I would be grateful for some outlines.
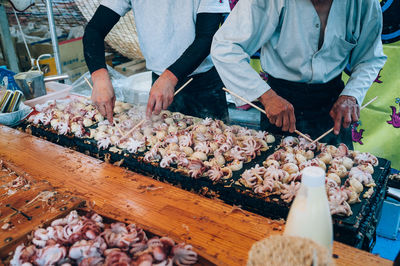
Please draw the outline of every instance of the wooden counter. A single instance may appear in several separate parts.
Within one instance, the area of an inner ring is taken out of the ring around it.
[[[33,178],[47,180],[60,191],[70,192],[86,200],[99,213],[108,217],[136,223],[145,229],[157,234],[168,235],[178,241],[184,241],[193,245],[200,255],[212,262],[221,265],[245,265],[247,258],[247,253],[253,243],[272,234],[282,233],[283,227],[281,223],[244,211],[232,207],[217,200],[211,200],[144,176],[109,164],[77,152],[59,146],[38,138],[0,125],[0,158],[9,164],[16,171],[26,172]],[[334,247],[334,253],[339,257],[335,260],[337,265],[391,265],[392,262],[363,251],[335,242]]]

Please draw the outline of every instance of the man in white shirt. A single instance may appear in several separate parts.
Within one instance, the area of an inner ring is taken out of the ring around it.
[[[228,119],[227,105],[225,95],[221,89],[223,84],[214,67],[209,53],[213,36],[223,21],[223,14],[230,12],[229,1],[215,0],[102,0],[100,6],[86,28],[83,40],[86,62],[91,73],[94,86],[92,94],[92,100],[102,114],[112,121],[115,96],[106,68],[104,56],[104,38],[121,17],[131,10],[133,11],[141,50],[146,60],[146,67],[153,72],[153,82],[147,107],[147,115],[157,114],[163,109],[182,112],[189,115],[217,118],[224,120]],[[173,93],[190,78],[194,78],[192,82],[174,98]]]
[[[263,124],[266,130],[278,132],[277,128],[293,133],[295,128],[315,138],[333,126],[336,137],[332,135],[322,140],[331,143],[344,142],[351,146],[351,132],[348,128],[351,122],[359,120],[359,108],[368,89],[387,59],[383,53],[381,40],[382,16],[379,0],[241,0],[233,10],[227,20],[214,37],[211,54],[215,65],[226,87],[250,101],[259,99],[265,109],[268,119],[264,118]],[[250,56],[261,48],[261,66],[268,75],[268,84],[249,65]],[[341,73],[348,64],[352,73],[345,87],[341,79]],[[347,129],[340,132],[341,126]],[[244,104],[238,100],[236,104]]]

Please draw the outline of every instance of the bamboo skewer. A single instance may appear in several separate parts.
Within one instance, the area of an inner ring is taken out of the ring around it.
[[[124,135],[123,131],[121,130],[115,121],[115,119],[113,123],[114,125],[122,136]],[[85,76],[84,78],[85,80],[91,89],[93,90],[93,87],[89,81]]]
[[[323,134],[312,142],[313,143],[317,142],[326,136],[334,130],[334,127],[332,127],[332,128]],[[360,108],[360,112],[362,110],[377,99],[378,97],[377,95],[376,97],[372,99]]]
[[[120,139],[120,141],[128,136],[132,133],[146,121],[146,119],[143,119],[131,129],[125,134],[124,133]],[[174,96],[175,96],[187,86],[193,79],[194,78],[190,78],[187,82],[180,87],[176,92],[175,90]]]
[[[236,97],[244,102],[245,102],[253,107],[266,115],[267,115],[265,111],[261,108],[247,100],[235,93],[225,88],[222,89],[227,92]],[[297,130],[295,130],[295,133],[306,139],[311,142],[313,141],[312,139],[304,134]]]
[[[174,94],[175,97],[182,89],[183,89],[194,79],[192,78],[190,78],[187,82],[178,89]]]

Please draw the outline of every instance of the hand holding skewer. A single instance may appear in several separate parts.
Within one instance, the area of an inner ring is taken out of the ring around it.
[[[124,135],[123,131],[120,129],[115,120],[113,120],[113,123],[114,125],[122,136]],[[93,86],[92,85],[86,77],[84,77],[85,80],[91,89],[93,90]]]
[[[229,93],[234,96],[258,110],[266,115],[268,114],[261,108],[251,102],[247,100],[235,93],[225,88],[223,88],[223,90]],[[313,141],[313,140],[304,134],[297,130],[294,131],[294,132],[304,138],[311,142]]]
[[[142,125],[146,120],[147,119],[143,119],[125,134],[120,138],[120,142],[123,138],[124,139],[134,132],[134,131]],[[187,82],[180,87],[176,92],[175,90],[174,96],[175,96],[187,86],[193,79],[194,78],[190,78]]]
[[[326,136],[334,130],[334,127],[332,127],[332,128],[323,134],[312,142],[313,143],[317,142]],[[377,99],[378,97],[377,95],[376,97],[372,99],[360,108],[360,112],[362,110]]]

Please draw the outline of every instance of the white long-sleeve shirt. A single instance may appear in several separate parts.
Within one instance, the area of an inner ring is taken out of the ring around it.
[[[254,101],[270,88],[250,66],[250,56],[261,48],[260,58],[262,69],[273,77],[297,82],[314,83],[324,83],[329,81],[340,74],[349,63],[351,76],[341,95],[355,96],[360,106],[367,92],[386,60],[381,44],[382,15],[379,0],[333,0],[326,26],[324,41],[322,47],[318,49],[321,22],[315,9],[310,0],[240,0],[226,21],[214,37],[211,52],[213,61],[226,87],[248,100]],[[236,99],[239,106],[245,103]]]
[[[196,17],[198,13],[230,13],[230,8],[228,0],[221,1],[217,0],[102,0],[101,4],[109,8],[121,16],[123,16],[131,10],[133,11],[140,47],[143,55],[146,60],[146,68],[152,71],[159,75],[167,68],[176,61],[193,41],[195,37],[195,33]],[[209,55],[192,74],[204,73],[213,67],[212,61]]]

